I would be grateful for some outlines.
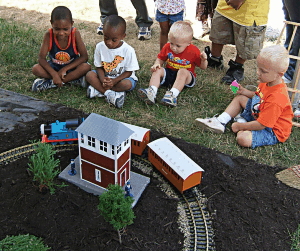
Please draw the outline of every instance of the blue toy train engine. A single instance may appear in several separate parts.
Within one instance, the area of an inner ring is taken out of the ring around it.
[[[51,143],[52,145],[56,145],[57,143],[62,144],[68,143],[71,144],[77,141],[78,139],[78,134],[75,130],[84,120],[84,118],[78,118],[74,119],[69,119],[64,122],[59,122],[58,120],[54,123],[41,124],[40,129],[40,130],[42,137],[42,143]]]

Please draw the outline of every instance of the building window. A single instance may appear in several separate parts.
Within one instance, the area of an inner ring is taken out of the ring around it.
[[[95,147],[95,138],[93,138],[89,136],[88,137],[88,145],[94,147]]]
[[[122,150],[121,145],[121,143],[118,147],[117,145],[117,154]]]
[[[79,134],[81,135],[81,143],[84,144],[84,135],[83,134]]]
[[[111,148],[111,154],[114,155],[114,145],[112,145]]]
[[[129,142],[129,139],[128,139],[126,140],[125,140],[124,144],[124,148]]]
[[[100,144],[99,149],[102,151],[107,152],[107,143],[103,141],[100,140],[99,142]]]
[[[101,182],[101,171],[97,169],[95,169],[95,179],[97,182]]]

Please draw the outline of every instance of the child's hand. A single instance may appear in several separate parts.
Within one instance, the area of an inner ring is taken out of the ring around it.
[[[65,71],[63,67],[62,69],[58,71],[58,74],[62,81],[64,79],[66,75],[67,75],[66,70]]]
[[[242,123],[234,122],[231,127],[233,132],[236,133],[240,131],[240,124]]]
[[[151,71],[152,73],[156,71],[156,69],[160,69],[161,67],[161,65],[159,64],[155,64],[151,67]]]
[[[240,9],[240,7],[241,7],[245,0],[225,0],[228,6],[229,5],[231,6],[236,10]]]
[[[201,56],[200,57],[202,62],[203,59],[203,61],[207,60],[207,54],[205,52],[201,52]]]
[[[236,92],[236,94],[244,95],[244,91],[247,90],[247,89],[242,86],[239,84],[238,83],[239,88]]]
[[[56,85],[58,85],[58,87],[62,87],[63,85],[62,79],[60,78],[58,74],[56,74],[53,78],[53,83]]]
[[[105,90],[109,90],[114,86],[114,82],[113,79],[109,78],[110,77],[105,77],[103,81],[103,87]]]

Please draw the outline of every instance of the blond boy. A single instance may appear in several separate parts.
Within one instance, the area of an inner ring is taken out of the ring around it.
[[[193,36],[193,31],[190,24],[188,22],[178,21],[171,26],[168,37],[170,41],[163,48],[158,55],[154,64],[151,68],[152,76],[150,80],[149,87],[146,89],[139,89],[138,92],[139,97],[145,102],[150,105],[155,104],[156,95],[159,88],[162,84],[171,90],[167,91],[164,97],[161,101],[162,104],[171,107],[177,106],[177,97],[184,87],[193,87],[195,84],[196,73],[195,75],[195,65],[205,70],[207,66],[207,57],[205,53],[201,53],[197,47],[191,43]],[[161,67],[166,61],[166,68]]]
[[[263,48],[257,58],[257,75],[260,82],[255,92],[250,91],[239,85],[238,94],[232,101],[226,109],[220,116],[211,118],[203,119],[198,118],[196,121],[203,129],[207,129],[216,133],[224,133],[226,124],[233,118],[239,114],[242,107],[244,110],[239,119],[232,124],[232,131],[237,134],[237,143],[244,147],[252,147],[253,149],[258,146],[271,145],[286,141],[291,132],[293,113],[286,86],[282,78],[289,64],[288,53],[285,48],[279,45]]]

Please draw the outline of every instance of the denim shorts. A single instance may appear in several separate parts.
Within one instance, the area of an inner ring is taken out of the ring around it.
[[[272,145],[276,144],[280,142],[277,138],[275,134],[272,129],[273,128],[267,127],[262,130],[254,131],[252,131],[252,146],[251,144],[252,149],[256,148],[256,147],[268,145]],[[252,114],[251,107],[252,99],[249,98],[249,99],[243,112],[241,115],[244,118],[249,122],[252,121],[256,120],[255,119]]]
[[[155,20],[161,23],[162,22],[163,22],[169,21],[170,24],[172,24],[177,21],[183,21],[183,16],[184,12],[183,10],[180,12],[176,14],[172,15],[165,14],[161,13],[157,8],[155,19]]]
[[[138,80],[134,80],[134,79],[130,77],[128,78],[124,78],[129,80],[130,80],[130,81],[132,85],[131,89],[127,91],[131,91],[135,88],[137,81]],[[94,72],[98,75],[96,70],[93,70],[93,72]]]
[[[161,85],[168,87],[166,88],[171,88],[173,85],[176,79],[178,71],[174,71],[168,68],[165,68],[165,73],[163,78],[160,84]],[[192,79],[190,83],[184,86],[187,87],[193,87],[195,84],[195,78],[192,72],[190,72]]]

